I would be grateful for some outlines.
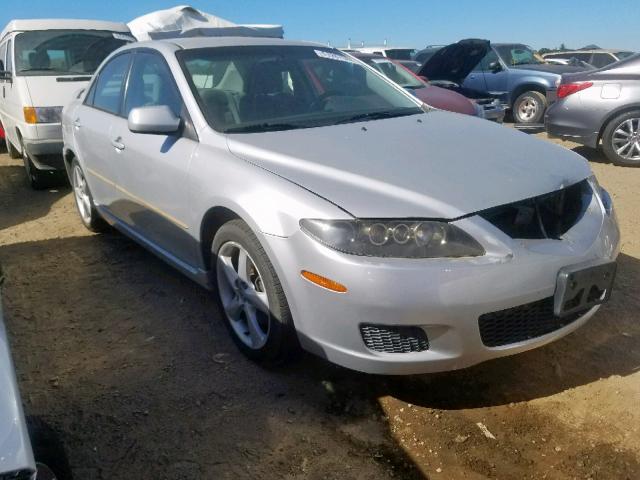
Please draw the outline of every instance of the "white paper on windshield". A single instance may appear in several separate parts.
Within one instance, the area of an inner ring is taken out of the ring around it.
[[[318,57],[328,59],[346,62],[353,63],[351,59],[349,57],[331,52],[320,50],[314,50],[314,51]]]
[[[386,59],[380,59],[374,58],[376,59],[372,59],[372,62],[378,64],[393,63]]]

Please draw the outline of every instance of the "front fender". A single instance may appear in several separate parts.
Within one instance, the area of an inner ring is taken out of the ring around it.
[[[193,215],[193,231],[198,233],[206,213],[213,207],[223,207],[230,210],[247,222],[254,231],[273,236],[287,237],[299,230],[299,219],[304,218],[352,218],[349,214],[327,200],[287,180],[235,156],[226,147],[226,143],[215,146],[202,142],[195,154],[190,167],[193,183],[190,196]]]

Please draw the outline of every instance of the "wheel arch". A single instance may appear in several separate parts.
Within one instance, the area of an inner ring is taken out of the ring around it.
[[[235,219],[239,219],[246,221],[237,213],[229,208],[220,205],[211,208],[205,212],[200,227],[200,251],[204,269],[208,269],[211,264],[211,246],[214,238],[218,230],[227,222]]]
[[[515,87],[511,96],[510,106],[512,109],[515,102],[519,96],[528,91],[535,91],[540,93],[546,97],[547,87],[543,84],[532,82],[526,82],[521,84],[520,84]]]
[[[607,114],[607,115],[603,121],[598,133],[596,145],[599,145],[602,139],[605,130],[611,121],[617,117],[626,113],[636,110],[640,111],[640,103],[634,103],[632,104],[628,104],[618,108]]]

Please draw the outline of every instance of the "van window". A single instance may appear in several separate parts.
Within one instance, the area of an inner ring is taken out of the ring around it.
[[[126,35],[103,31],[75,30],[49,30],[45,31],[29,31],[18,34],[15,38],[15,59],[17,75],[64,75],[93,74],[104,59],[113,51],[129,42]]]
[[[146,106],[155,106],[164,105],[169,106],[176,116],[180,115],[182,108],[182,100],[173,79],[172,73],[163,58],[159,54],[143,53],[137,53],[134,58],[133,64],[129,78],[125,104],[125,117],[134,108]]]
[[[7,43],[7,49],[5,65],[5,71],[13,72],[12,50],[12,39],[10,39]]]
[[[119,114],[121,104],[125,81],[131,58],[131,54],[123,54],[115,57],[108,62],[101,71],[98,78],[95,83],[95,90],[92,105],[96,108],[115,114]]]
[[[0,44],[0,71],[4,71],[6,48],[7,42]]]

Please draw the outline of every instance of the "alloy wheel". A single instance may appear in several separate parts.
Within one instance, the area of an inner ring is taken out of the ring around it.
[[[262,277],[256,265],[245,248],[235,242],[230,241],[223,244],[218,251],[216,264],[218,287],[221,302],[225,313],[233,330],[237,336],[245,345],[254,350],[258,350],[265,346],[269,337],[271,321],[268,297]]]
[[[538,112],[539,107],[537,102],[533,99],[531,97],[527,97],[522,101],[518,107],[518,115],[521,121],[527,122],[536,117]]]
[[[620,157],[627,161],[640,161],[640,118],[631,118],[624,121],[614,129],[613,135],[611,140],[613,149]]]
[[[72,180],[73,182],[74,195],[79,212],[80,215],[85,224],[89,224],[91,221],[91,201],[87,183],[84,175],[79,165],[74,165]]]

